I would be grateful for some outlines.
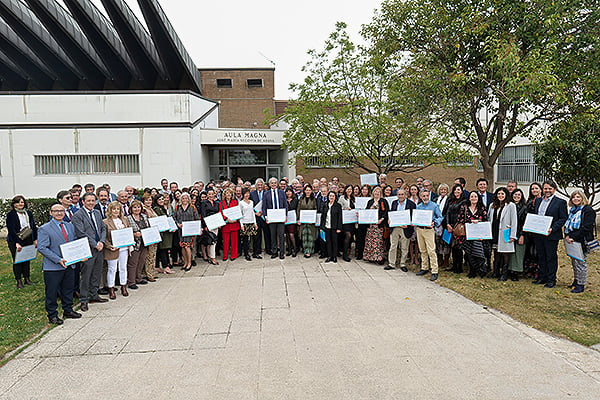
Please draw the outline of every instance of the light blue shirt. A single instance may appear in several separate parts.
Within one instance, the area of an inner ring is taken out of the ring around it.
[[[439,226],[443,220],[443,217],[439,207],[436,203],[431,201],[431,200],[426,203],[422,202],[417,205],[416,208],[418,210],[432,210],[433,212],[433,221],[436,226]]]
[[[538,211],[538,215],[545,216],[546,211],[550,203],[554,197],[554,195],[551,195],[546,201],[546,197],[542,197],[540,205]]]

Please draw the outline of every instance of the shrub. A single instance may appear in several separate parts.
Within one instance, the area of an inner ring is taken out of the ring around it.
[[[36,199],[27,199],[28,209],[33,213],[35,222],[38,227],[50,220],[49,210],[52,205],[57,203],[56,198],[38,198]],[[6,228],[6,216],[10,209],[10,205],[11,199],[4,200],[0,199],[0,229]]]

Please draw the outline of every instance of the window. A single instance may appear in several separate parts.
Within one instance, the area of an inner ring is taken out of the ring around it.
[[[351,159],[352,158],[339,156],[331,155],[333,156],[309,156],[304,158],[305,164],[308,168],[348,168],[354,165]]]
[[[216,79],[216,84],[218,88],[232,88],[232,79],[228,78],[224,79]]]
[[[36,175],[66,175],[75,174],[79,175],[100,174],[140,174],[139,159],[139,155],[34,155],[35,163],[35,169]]]
[[[544,180],[544,176],[539,168],[534,162],[533,157],[533,153],[535,149],[535,145],[523,145],[515,146],[505,147],[502,154],[498,159],[497,168],[497,176],[496,180],[499,182],[505,182],[509,180],[515,180],[518,182],[532,182],[537,181],[539,182]]]
[[[263,80],[261,79],[247,79],[247,87],[250,88],[262,88],[263,86]]]
[[[447,162],[447,166],[452,167],[470,167],[474,166],[474,157],[468,156],[463,158],[459,159],[452,160]]]

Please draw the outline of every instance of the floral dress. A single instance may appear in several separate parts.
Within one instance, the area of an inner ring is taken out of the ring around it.
[[[365,240],[365,246],[363,256],[364,260],[368,261],[381,262],[385,259],[385,255],[386,251],[384,239],[384,232],[387,222],[388,204],[385,199],[380,199],[376,205],[374,198],[367,203],[367,208],[378,209],[378,219],[383,219],[384,221],[380,224],[373,224],[368,227]]]

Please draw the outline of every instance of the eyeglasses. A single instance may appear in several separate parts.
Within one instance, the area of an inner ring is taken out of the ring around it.
[[[65,210],[63,209],[61,210],[51,210],[51,212],[56,213],[65,213]]]

